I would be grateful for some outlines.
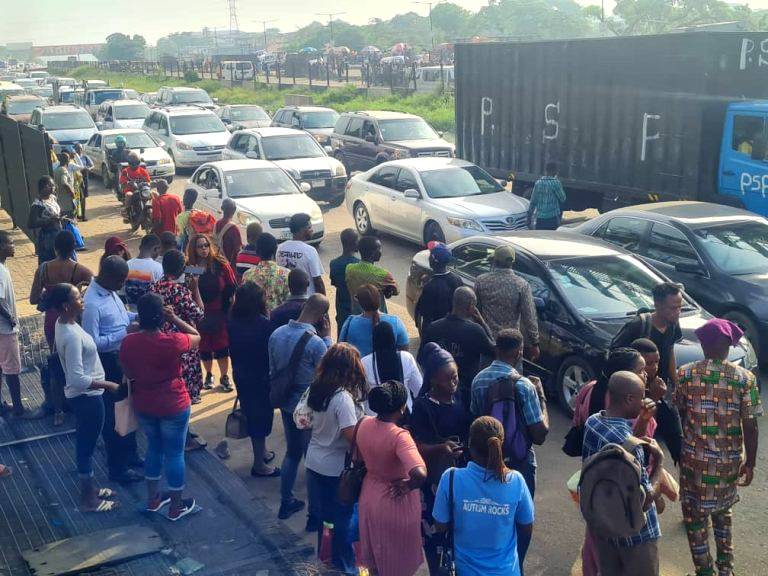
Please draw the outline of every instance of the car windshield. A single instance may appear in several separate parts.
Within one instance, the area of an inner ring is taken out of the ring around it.
[[[46,130],[88,129],[95,126],[89,114],[83,110],[75,110],[71,112],[63,112],[51,114],[45,114],[43,120],[43,124]]]
[[[329,128],[334,127],[339,117],[338,113],[334,111],[319,111],[317,112],[305,112],[302,114],[303,118],[302,126],[306,129]]]
[[[203,90],[192,90],[188,91],[178,92],[173,93],[172,102],[176,104],[192,104],[196,103],[201,104],[208,104],[212,103],[210,96]]]
[[[143,132],[137,132],[122,134],[126,140],[126,147],[130,149],[149,148],[153,148],[158,146],[151,136]],[[115,139],[121,134],[111,134],[104,137],[105,144],[106,148],[111,149],[115,148]]]
[[[636,313],[640,308],[653,309],[652,288],[663,280],[655,275],[632,257],[625,255],[604,257],[580,257],[549,261],[547,265],[553,279],[576,310],[588,318],[605,318],[624,317]]]
[[[311,158],[324,156],[324,152],[317,143],[315,139],[305,133],[301,134],[280,136],[263,137],[261,142],[266,159],[272,161],[300,158]]]
[[[229,171],[224,174],[227,194],[230,198],[239,198],[296,194],[300,192],[294,182],[283,170],[276,168],[269,169]]]
[[[6,97],[11,96],[21,95],[25,94],[24,90],[19,88],[10,88],[6,89],[0,89],[0,101]]]
[[[144,104],[130,104],[132,105],[115,106],[113,107],[115,119],[144,119],[149,113],[149,107]]]
[[[59,102],[64,103],[72,103],[74,100],[74,95],[75,95],[74,91],[59,91]]]
[[[435,199],[471,196],[500,192],[504,190],[490,175],[475,165],[463,167],[449,167],[442,169],[425,171],[420,173],[423,182],[428,196]]]
[[[7,103],[8,113],[11,114],[30,114],[36,107],[44,105],[42,99],[33,99],[31,100],[10,101]]]
[[[412,119],[388,120],[383,120],[379,122],[381,134],[384,141],[397,141],[416,140],[439,139],[438,135],[422,118],[414,118]]]
[[[712,260],[725,272],[733,275],[757,273],[764,273],[768,268],[768,223],[753,221],[695,229],[701,245]]]
[[[231,116],[232,120],[239,121],[262,120],[269,120],[269,117],[263,109],[257,106],[246,106],[242,107],[231,108]]]
[[[184,135],[208,133],[221,132],[226,132],[226,128],[219,118],[213,114],[207,114],[205,115],[187,115],[171,117],[170,122],[171,132],[176,135]]]
[[[95,104],[100,104],[107,100],[118,100],[123,98],[123,90],[106,90],[104,91],[99,91],[94,93]]]

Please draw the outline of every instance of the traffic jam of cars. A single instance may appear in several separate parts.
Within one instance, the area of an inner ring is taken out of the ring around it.
[[[759,375],[758,363],[768,361],[768,220],[752,211],[707,201],[667,201],[602,208],[602,214],[564,222],[557,230],[531,230],[530,189],[502,177],[473,153],[459,159],[456,147],[419,116],[391,111],[338,112],[326,107],[287,105],[271,112],[259,104],[220,104],[201,88],[165,87],[146,95],[93,80],[83,82],[40,74],[36,77],[4,78],[0,83],[1,113],[48,133],[57,152],[81,144],[93,163],[91,170],[109,188],[115,179],[107,159],[121,136],[128,150],[137,152],[153,180],[173,181],[179,170],[188,175],[186,186],[197,190],[199,205],[219,218],[222,202],[229,197],[237,204],[236,222],[243,233],[250,222],[258,222],[280,241],[290,239],[288,220],[296,211],[310,214],[314,236],[309,243],[320,244],[325,236],[324,212],[343,206],[360,235],[377,232],[399,237],[422,248],[432,241],[446,242],[453,252],[453,269],[468,286],[491,268],[493,250],[508,244],[518,253],[515,270],[532,288],[541,334],[541,355],[531,366],[566,409],[572,409],[576,393],[597,375],[613,337],[630,316],[653,309],[652,286],[674,280],[686,286],[681,322],[684,337],[676,346],[676,359],[681,364],[702,356],[693,331],[714,315],[732,320],[746,333],[731,358]],[[412,317],[421,290],[431,273],[426,249],[414,254],[407,280],[406,301]]]

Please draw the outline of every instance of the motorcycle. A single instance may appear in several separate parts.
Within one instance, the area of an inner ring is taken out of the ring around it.
[[[131,226],[131,230],[136,231],[140,226],[145,232],[149,233],[152,228],[152,198],[151,189],[154,183],[149,183],[142,179],[129,179],[122,187],[122,191],[123,195],[131,194],[130,198],[127,202],[126,211],[126,216]]]

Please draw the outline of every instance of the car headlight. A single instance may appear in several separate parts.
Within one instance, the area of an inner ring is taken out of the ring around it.
[[[177,141],[177,148],[180,150],[192,150],[192,146],[180,141]]]
[[[315,205],[310,212],[310,214],[311,220],[316,221],[314,220],[322,219],[322,212],[319,207]]]
[[[157,161],[158,165],[166,165],[171,163],[171,162],[170,158],[162,158]]]
[[[745,368],[751,369],[757,366],[758,362],[757,356],[753,346],[750,341],[746,337],[742,337],[739,343],[745,351]]]
[[[334,171],[334,176],[339,177],[347,176],[346,175],[346,171],[343,165],[344,164],[339,163],[336,167]]]
[[[238,211],[237,215],[237,219],[240,225],[248,227],[247,226],[252,223],[257,223],[261,224],[262,223],[261,219],[254,215],[247,212]]]
[[[452,218],[450,217],[446,219],[449,224],[460,228],[482,232],[484,231],[481,225],[477,221],[470,219]]]

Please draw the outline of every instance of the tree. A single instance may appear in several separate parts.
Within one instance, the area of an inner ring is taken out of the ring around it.
[[[105,60],[138,60],[144,58],[144,50],[146,46],[146,41],[142,36],[138,35],[131,36],[120,33],[113,33],[106,38],[106,43],[101,52],[101,58]]]
[[[441,3],[433,7],[432,12],[432,20],[436,37],[442,41],[450,41],[471,36],[473,31],[472,26],[473,14],[460,6],[450,3]]]

